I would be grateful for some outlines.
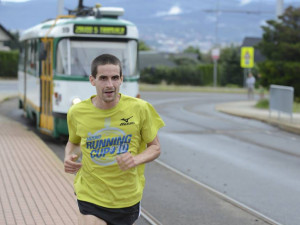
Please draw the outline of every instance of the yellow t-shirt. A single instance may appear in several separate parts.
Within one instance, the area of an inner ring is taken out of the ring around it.
[[[151,104],[143,100],[123,95],[121,95],[120,100],[116,106],[107,110],[102,110],[96,107],[92,103],[91,98],[72,106],[69,111],[67,116],[70,142],[76,144],[80,143],[82,155],[82,168],[77,172],[74,184],[75,192],[79,200],[90,202],[103,207],[112,208],[122,208],[131,206],[137,203],[141,200],[145,182],[144,173],[144,164],[123,172],[119,167],[116,161],[116,156],[128,151],[135,156],[146,149],[146,143],[153,141],[156,136],[159,129],[164,126],[164,123]]]

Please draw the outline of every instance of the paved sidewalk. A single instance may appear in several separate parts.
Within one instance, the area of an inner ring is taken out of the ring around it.
[[[221,112],[222,112],[236,116],[253,119],[259,120],[270,124],[278,127],[284,130],[298,134],[300,134],[300,114],[298,113],[293,113],[293,119],[291,120],[290,116],[286,114],[281,114],[280,118],[278,118],[278,113],[274,111],[273,110],[270,117],[269,112],[269,110],[259,109],[255,107],[256,101],[240,101],[238,102],[231,102],[227,103],[219,104],[215,106],[215,109]]]
[[[63,164],[57,157],[33,132],[29,131],[25,127],[18,123],[8,119],[0,115],[0,225],[29,225],[33,224],[42,225],[46,224],[61,225],[69,225],[77,223],[77,213],[76,200],[73,191],[72,181],[74,176],[64,173]]]

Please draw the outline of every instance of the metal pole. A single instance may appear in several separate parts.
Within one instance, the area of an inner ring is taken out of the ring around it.
[[[215,47],[219,48],[218,32],[219,15],[220,7],[220,0],[217,0],[216,9],[216,19],[215,36]],[[213,82],[214,87],[217,87],[217,76],[218,70],[217,72],[218,59],[214,59],[214,67],[213,80],[214,84]]]
[[[217,63],[218,65],[217,61],[219,60],[215,59],[214,60],[214,70],[213,77],[214,87],[218,86],[217,85]]]
[[[244,68],[243,81],[243,85],[245,89],[246,87],[246,80],[247,74],[247,70],[248,69]]]
[[[63,13],[64,11],[64,0],[57,0],[57,16],[65,14]]]
[[[215,35],[215,44],[217,48],[219,43],[218,36],[218,32],[219,34],[218,30],[219,16],[220,9],[218,8],[220,8],[220,4],[219,0],[217,0],[216,9],[216,20]]]
[[[276,19],[278,20],[280,15],[281,17],[283,14],[283,10],[284,12],[283,7],[283,0],[277,0],[276,11]]]

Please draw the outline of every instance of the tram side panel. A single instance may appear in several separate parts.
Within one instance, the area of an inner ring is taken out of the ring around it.
[[[18,88],[19,104],[19,108],[24,108],[25,88],[25,81],[26,61],[26,47],[25,49],[26,44],[24,41],[22,44],[22,48],[19,54],[18,71]]]
[[[134,97],[138,97],[139,95],[139,89],[138,78],[133,79],[135,80],[130,80],[126,81],[126,79],[128,78],[124,77],[124,80],[120,88],[120,93]]]
[[[24,47],[21,52],[20,57],[18,75],[19,104],[21,109],[22,107],[25,112],[27,117],[35,121],[38,120],[40,103],[40,91],[39,70],[38,49],[38,45],[36,40],[28,40],[24,43]]]
[[[54,125],[55,129],[54,132],[54,136],[68,135],[67,121],[66,119],[67,113],[69,109],[72,105],[77,103],[80,101],[87,99],[91,96],[97,94],[95,88],[91,85],[89,81],[78,81],[58,80],[54,80],[53,84],[54,88],[53,94],[52,99],[53,97],[53,107]]]
[[[28,117],[36,122],[37,122],[39,116],[40,102],[40,81],[39,76],[34,75],[32,74],[26,73],[26,105],[25,103],[26,109],[25,107],[26,111]]]

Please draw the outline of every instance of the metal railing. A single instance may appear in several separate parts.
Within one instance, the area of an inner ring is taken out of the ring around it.
[[[278,113],[278,119],[280,119],[280,117],[281,113],[285,113],[290,115],[291,121],[293,118],[293,111],[294,91],[294,87],[275,85],[271,85],[270,88],[270,92],[269,111],[269,117],[271,117],[271,112],[273,111],[277,111]]]

